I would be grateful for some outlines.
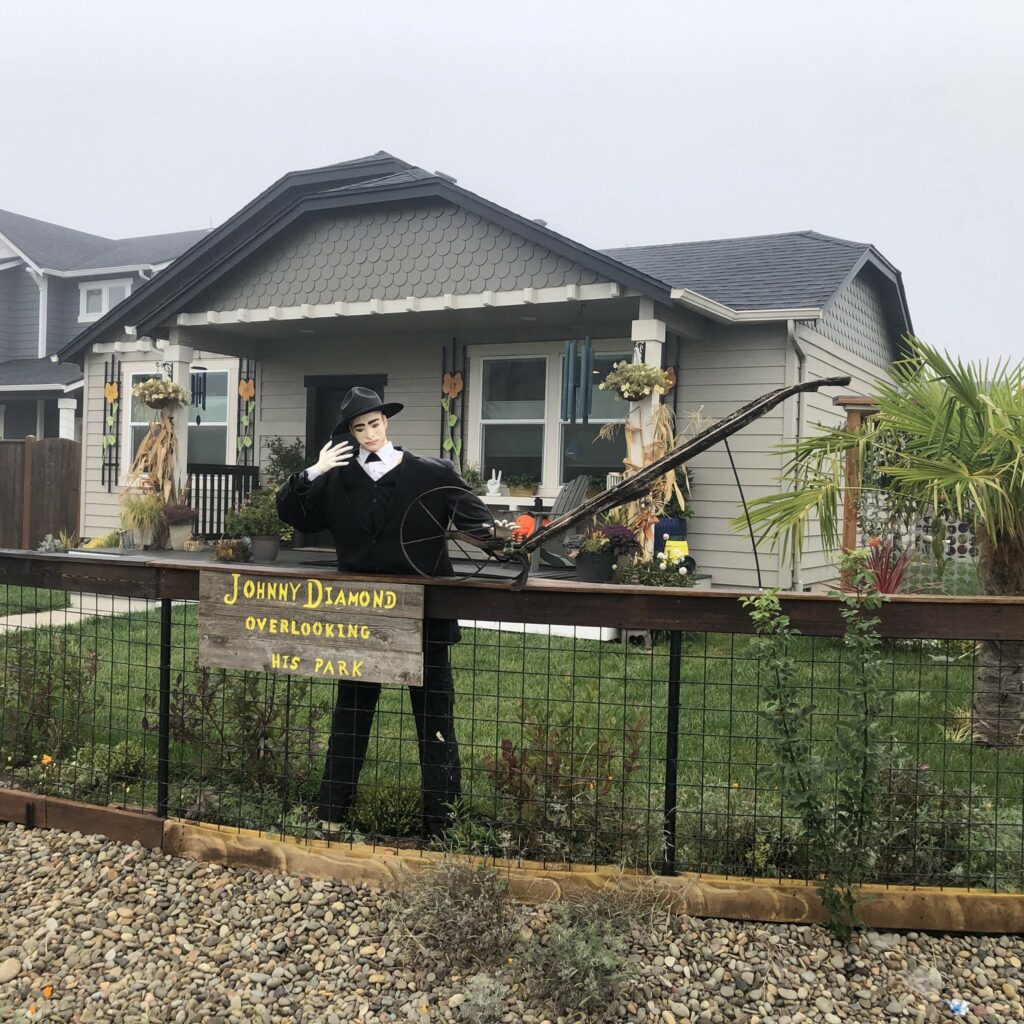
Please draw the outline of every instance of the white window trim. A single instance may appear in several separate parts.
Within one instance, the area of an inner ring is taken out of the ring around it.
[[[204,415],[202,424],[198,425],[189,420],[187,428],[190,433],[194,429],[200,430],[204,427],[225,427],[225,451],[224,456],[225,464],[237,464],[237,452],[235,448],[235,440],[231,435],[237,432],[237,414],[234,419],[236,423],[232,423],[232,411],[237,410],[237,361],[235,365],[235,386],[232,390],[232,369],[228,366],[210,366],[205,359],[203,364],[207,366],[206,376],[215,373],[227,373],[226,417],[225,421],[213,421],[207,420]],[[228,458],[235,456],[235,463],[227,463]]]
[[[202,362],[211,372],[228,372],[228,415],[225,460],[226,465],[237,465],[237,418],[235,414],[239,376],[237,358],[208,356],[204,354]],[[131,389],[135,376],[155,374],[152,361],[122,362],[122,378],[126,383],[127,392],[122,405],[121,426],[121,486],[126,483],[133,459],[132,446],[132,423],[130,417]]]
[[[99,319],[110,310],[109,291],[110,287],[123,286],[126,290],[125,299],[131,294],[133,278],[120,278],[114,279],[79,282],[79,296],[80,297],[78,323],[90,323]],[[102,308],[100,313],[90,314],[86,312],[86,296],[88,291],[102,289]]]
[[[539,492],[542,497],[554,497],[560,486],[562,423],[560,416],[561,371],[565,339],[549,342],[529,342],[471,346],[466,350],[469,366],[469,407],[467,411],[467,439],[464,462],[480,466],[480,472],[487,474],[480,461],[483,448],[483,423],[544,423],[544,439],[542,457],[542,478]],[[545,357],[547,366],[545,420],[482,420],[483,361],[490,358],[521,358]],[[624,337],[592,340],[595,353],[603,356],[632,351],[632,341]],[[611,422],[592,418],[590,422]]]

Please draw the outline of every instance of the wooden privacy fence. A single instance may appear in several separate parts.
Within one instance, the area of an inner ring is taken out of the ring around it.
[[[34,549],[47,533],[57,535],[63,531],[72,535],[78,533],[80,502],[80,443],[70,439],[52,438],[37,440],[31,435],[22,440],[0,441],[0,547]]]

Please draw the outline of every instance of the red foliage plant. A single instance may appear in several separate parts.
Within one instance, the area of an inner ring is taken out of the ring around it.
[[[901,551],[895,550],[891,541],[882,542],[880,537],[871,537],[868,542],[868,554],[864,565],[874,574],[878,592],[885,594],[897,593],[910,566],[913,556],[912,548]]]

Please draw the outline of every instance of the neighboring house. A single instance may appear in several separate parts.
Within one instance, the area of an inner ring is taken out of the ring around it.
[[[212,355],[248,361],[226,381],[231,410],[217,409],[228,450],[250,463],[272,437],[303,438],[310,454],[319,448],[333,424],[339,398],[353,383],[373,385],[406,408],[392,423],[393,439],[423,454],[440,454],[443,435],[440,406],[443,371],[464,368],[467,384],[456,405],[464,462],[537,478],[548,497],[568,478],[622,468],[623,442],[597,439],[601,423],[624,414],[616,399],[597,391],[591,423],[570,425],[559,418],[566,339],[593,339],[598,375],[615,360],[637,358],[676,369],[678,386],[667,399],[678,412],[720,417],[770,389],[813,376],[850,374],[852,394],[867,393],[886,372],[911,324],[899,272],[873,247],[806,231],[762,237],[596,251],[461,188],[451,179],[380,153],[368,158],[286,175],[68,345],[60,355],[85,367],[84,534],[106,532],[118,523],[118,493],[144,422],[125,417],[114,427],[121,455],[102,442],[110,409],[103,387],[117,379],[121,393],[158,363],[181,382],[193,371],[197,351],[208,368]],[[741,507],[725,451],[719,448],[695,459],[691,548],[716,585],[750,586],[756,583],[749,539],[728,526]],[[772,446],[805,432],[817,421],[837,423],[844,417],[829,393],[792,400],[736,435],[730,444],[747,499],[775,491],[782,461]],[[808,586],[829,580],[835,570],[811,539],[799,564],[761,550],[764,586]],[[178,425],[182,444],[207,446],[200,427]]]
[[[51,359],[88,325],[95,322],[144,282],[205,235],[203,230],[125,239],[108,239],[0,209],[0,439],[20,439],[31,433],[38,437],[75,436],[82,377],[80,367]]]

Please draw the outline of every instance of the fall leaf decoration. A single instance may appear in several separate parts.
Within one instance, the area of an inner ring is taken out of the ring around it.
[[[117,381],[110,381],[104,385],[104,398],[109,403],[114,403],[119,398],[119,387]]]
[[[461,372],[452,373],[446,372],[443,378],[442,392],[448,399],[455,399],[462,391],[464,386]]]
[[[668,378],[668,384],[665,392],[669,392],[676,386],[677,378],[675,367],[668,367],[666,370],[666,374]]]
[[[249,401],[253,399],[255,395],[255,381],[250,378],[243,380],[239,380],[238,391],[239,396],[244,400]]]

